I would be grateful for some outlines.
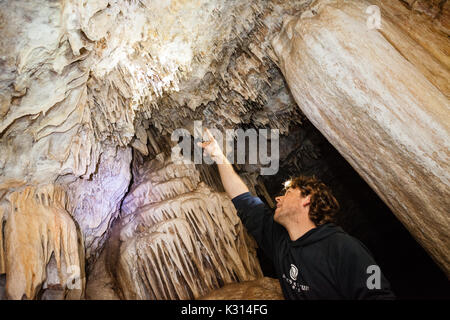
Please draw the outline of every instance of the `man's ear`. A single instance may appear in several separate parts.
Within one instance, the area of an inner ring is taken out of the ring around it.
[[[310,205],[311,199],[311,195],[307,195],[309,196],[304,197],[302,201],[302,205],[305,207],[309,205]]]

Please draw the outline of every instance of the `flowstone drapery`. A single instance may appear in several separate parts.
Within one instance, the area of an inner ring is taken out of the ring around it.
[[[296,127],[312,122],[362,176],[442,268],[449,275],[449,134],[449,59],[450,1],[430,0],[291,0],[183,0],[161,1],[137,0],[0,1],[0,230],[0,294],[15,298],[53,298],[52,289],[59,298],[82,297],[85,270],[90,280],[88,297],[169,299],[199,297],[226,283],[251,280],[261,276],[252,241],[246,234],[228,198],[213,187],[220,180],[203,167],[171,164],[162,154],[169,154],[170,135],[177,129],[187,129],[194,120],[202,121],[206,127],[219,129],[258,128],[276,129],[290,142],[281,147],[280,154],[295,167],[295,174],[302,172],[300,157],[316,160],[314,149],[295,138]],[[245,164],[236,168],[251,190],[273,205],[273,194],[267,192],[256,166]],[[374,5],[381,10],[381,29],[369,29],[367,22]],[[75,270],[80,267],[81,290],[68,288]],[[129,168],[141,156],[142,162]]]
[[[302,111],[366,181],[414,236],[427,250],[446,273],[450,276],[450,239],[449,235],[450,181],[450,109],[449,96],[450,60],[448,54],[450,47],[449,35],[438,19],[431,19],[407,9],[399,1],[375,1],[382,14],[382,26],[380,30],[368,27],[366,10],[372,3],[364,1],[324,1],[316,1],[316,6],[301,15],[287,19],[282,30],[272,42],[281,68],[293,95]]]
[[[252,280],[263,276],[256,256],[255,243],[246,233],[229,198],[223,193],[212,192],[200,179],[198,172],[193,164],[175,164],[170,161],[154,159],[141,168],[134,184],[124,201],[121,221],[119,258],[115,273],[121,297],[128,299],[183,299],[196,298],[227,283]]]
[[[4,205],[0,210],[0,244],[4,244],[0,248],[0,274],[6,273],[6,295],[11,299],[33,299],[46,288],[61,290],[61,298],[72,299],[79,299],[83,297],[85,282],[83,239],[72,218],[66,210],[66,196],[63,189],[52,185],[38,188],[28,187],[10,194],[9,199],[10,206]]]

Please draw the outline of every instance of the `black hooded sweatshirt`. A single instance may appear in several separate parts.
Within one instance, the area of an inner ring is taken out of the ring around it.
[[[324,224],[309,231],[295,241],[291,241],[286,229],[274,221],[271,209],[258,198],[247,192],[232,199],[239,216],[247,230],[255,239],[258,245],[272,260],[285,297],[287,299],[315,300],[320,299],[394,299],[395,297],[388,282],[380,270],[368,249],[359,241],[346,233],[339,227],[331,223]]]

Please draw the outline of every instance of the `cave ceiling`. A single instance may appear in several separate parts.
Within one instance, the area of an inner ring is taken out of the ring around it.
[[[221,191],[219,177],[213,166],[175,165],[169,158],[172,132],[180,127],[192,131],[194,120],[202,121],[203,126],[223,130],[231,128],[271,128],[280,130],[280,159],[285,175],[319,166],[322,173],[328,170],[320,154],[317,128],[383,200],[447,273],[449,269],[448,238],[448,129],[450,1],[433,0],[372,1],[383,9],[385,28],[378,31],[366,30],[366,1],[326,0],[252,0],[68,0],[0,1],[0,275],[6,274],[6,292],[13,299],[41,297],[41,287],[61,287],[64,297],[82,298],[91,275],[90,298],[154,299],[197,298],[227,283],[247,281],[257,288],[272,288],[275,284],[262,277],[254,240],[247,234],[230,201]],[[270,205],[271,197],[262,180],[275,185],[280,180],[258,177],[258,165],[235,166],[253,193],[259,193]],[[81,269],[79,288],[74,291],[67,283],[70,267]],[[435,199],[424,204],[417,202],[426,193]],[[395,121],[403,121],[401,133]],[[368,70],[376,70],[376,76],[369,76]],[[378,103],[366,106],[367,100]]]
[[[141,288],[144,282],[132,279],[128,265],[132,259],[147,259],[151,253],[139,249],[143,240],[158,250],[162,240],[172,242],[165,250],[180,247],[174,243],[199,241],[193,220],[186,229],[186,216],[210,215],[223,222],[220,226],[207,226],[225,243],[237,238],[236,249],[225,248],[216,250],[239,250],[242,257],[247,256],[242,248],[250,248],[251,253],[244,262],[234,256],[233,263],[208,275],[204,283],[196,283],[187,276],[172,281],[185,281],[190,290],[171,292],[170,297],[193,297],[217,287],[224,281],[250,280],[262,275],[251,243],[239,222],[230,229],[225,222],[230,215],[229,202],[210,188],[221,183],[208,170],[190,171],[187,176],[178,172],[160,152],[170,152],[167,142],[173,129],[192,128],[192,120],[201,120],[204,126],[222,129],[245,126],[275,128],[285,135],[291,123],[302,123],[302,117],[274,60],[270,42],[273,33],[282,27],[283,16],[300,13],[311,1],[145,1],[0,1],[0,160],[0,249],[0,275],[6,271],[6,292],[13,298],[41,296],[40,287],[64,282],[68,275],[61,271],[61,263],[72,264],[84,271],[84,262],[89,273],[110,235],[115,221],[119,229],[137,225],[126,237],[124,257],[112,262],[100,258],[100,265],[124,266],[110,271],[122,280],[121,288],[134,288],[118,294],[123,298],[169,297],[152,287],[152,293]],[[151,172],[145,169],[144,157],[151,159],[157,155],[172,180],[157,188],[162,194],[154,195]],[[159,199],[167,220],[139,221],[141,213],[151,216],[138,199]],[[167,263],[190,263],[208,270],[210,261],[218,268],[215,251],[172,261],[162,259]],[[170,208],[190,200],[198,210],[187,214]],[[203,192],[218,200],[219,209],[200,205]],[[50,208],[58,208],[57,215],[69,225],[62,231],[52,221]],[[26,233],[33,247],[21,247],[14,241]],[[177,239],[167,234],[161,238],[155,235],[174,230],[182,232]],[[136,213],[121,211],[124,200],[136,209]],[[41,243],[42,230],[48,230],[45,236],[53,244],[49,247]],[[32,279],[24,277],[21,270],[33,270],[38,276]],[[73,241],[60,246],[57,240],[60,233]],[[198,174],[209,186],[192,184]],[[22,259],[13,257],[29,251],[29,257]],[[141,234],[143,227],[157,230]],[[109,258],[118,252],[107,250]],[[142,274],[142,279],[151,278],[150,274]],[[45,276],[59,273],[61,278]],[[255,183],[255,174],[247,178]],[[70,231],[79,228],[78,235]],[[66,221],[69,214],[74,222]]]
[[[204,120],[205,125],[221,129],[246,124],[258,127],[275,127],[285,134],[291,121],[301,121],[301,117],[278,69],[271,59],[270,35],[281,27],[283,15],[294,14],[306,6],[310,1],[132,1],[34,1],[32,5],[26,1],[1,2],[2,39],[1,48],[0,131],[2,152],[0,156],[1,184],[16,185],[26,182],[41,183],[53,182],[60,176],[89,177],[93,173],[105,145],[125,147],[131,145],[143,153],[147,153],[145,129],[153,125],[157,135],[170,134],[174,128],[186,127],[188,119]]]

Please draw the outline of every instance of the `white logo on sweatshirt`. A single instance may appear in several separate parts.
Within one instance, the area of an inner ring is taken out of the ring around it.
[[[298,268],[293,264],[291,264],[290,275],[291,279],[295,281],[297,280],[298,272]]]

